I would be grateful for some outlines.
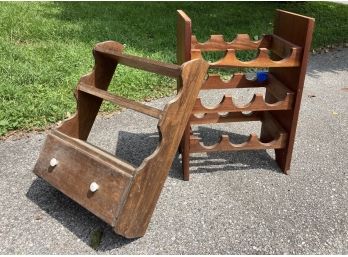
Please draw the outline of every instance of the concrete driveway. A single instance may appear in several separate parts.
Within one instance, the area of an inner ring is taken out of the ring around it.
[[[348,48],[311,57],[306,79],[291,172],[289,176],[283,175],[275,164],[272,151],[221,153],[194,155],[191,162],[191,180],[185,183],[181,178],[180,157],[176,157],[145,237],[135,240],[127,240],[114,234],[109,226],[37,177],[31,172],[45,138],[44,134],[30,134],[20,139],[10,139],[0,142],[0,211],[0,254],[96,254],[95,250],[89,246],[91,237],[98,230],[104,233],[96,253],[127,254],[348,254],[347,183],[348,125]],[[89,141],[131,162],[137,164],[155,148],[157,140],[155,133],[156,121],[130,111],[125,111],[110,118],[98,118]],[[235,141],[243,141],[249,133],[258,129],[259,125],[252,123],[199,127],[195,128],[210,142],[215,142],[222,129],[226,129]],[[218,101],[222,94],[218,92],[210,95],[206,101]],[[153,106],[162,106],[169,98],[152,101]],[[237,94],[239,100],[248,100]]]

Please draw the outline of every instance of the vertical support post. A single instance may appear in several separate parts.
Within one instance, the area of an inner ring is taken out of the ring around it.
[[[177,12],[177,28],[176,32],[177,44],[177,64],[181,65],[185,62],[191,60],[191,37],[192,33],[191,20],[183,11],[179,10]],[[183,177],[185,181],[189,181],[189,165],[190,143],[190,139],[191,129],[189,121],[186,127],[179,147],[179,151],[182,156],[182,161]],[[182,81],[178,78],[177,85],[177,91],[179,92],[182,87]]]
[[[294,104],[292,110],[280,111],[272,111],[270,112],[273,116],[282,126],[288,134],[287,146],[284,149],[275,149],[276,161],[283,172],[287,174],[290,166],[298,119],[301,102],[303,88],[309,54],[314,26],[314,19],[312,18],[292,13],[281,10],[277,10],[274,25],[274,29],[273,34],[281,37],[286,40],[291,42],[303,48],[301,63],[299,67],[289,68],[271,68],[269,72],[271,73],[279,80],[295,93]],[[267,138],[268,136],[266,131],[263,126],[261,130],[261,138]],[[266,100],[271,102],[272,96],[266,91]]]

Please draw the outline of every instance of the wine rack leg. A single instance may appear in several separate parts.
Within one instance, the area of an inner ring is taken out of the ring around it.
[[[297,126],[298,119],[304,83],[309,52],[311,44],[314,25],[314,19],[299,15],[278,11],[276,17],[274,24],[274,34],[303,48],[303,53],[300,65],[299,67],[291,68],[270,68],[269,71],[271,73],[291,90],[295,91],[293,109],[279,112],[275,111],[271,111],[271,113],[276,120],[280,123],[283,128],[288,134],[288,140],[285,148],[275,150],[276,157],[276,161],[285,174],[287,174],[290,167]]]
[[[276,161],[278,165],[283,172],[284,174],[288,174],[289,170],[290,170],[290,166],[292,153],[292,148],[291,151],[288,145],[286,148],[282,149],[275,149],[275,151]]]
[[[182,157],[182,162],[183,178],[185,181],[189,181],[189,164],[190,156],[189,158],[190,150],[190,138],[191,130],[190,125],[187,125],[182,140],[182,147],[181,151]]]

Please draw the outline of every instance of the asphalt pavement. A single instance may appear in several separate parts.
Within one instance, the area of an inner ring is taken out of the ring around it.
[[[45,138],[45,133],[33,133],[17,138],[10,138],[0,143],[0,254],[219,254],[348,254],[348,215],[347,181],[348,165],[348,48],[341,48],[322,54],[311,56],[306,78],[290,175],[284,175],[275,164],[273,150],[201,154],[193,154],[191,160],[191,181],[185,182],[181,178],[180,156],[176,156],[145,237],[133,240],[127,240],[115,234],[109,226],[32,173],[33,168]],[[155,149],[157,141],[156,120],[128,110],[108,117],[98,117],[88,141],[136,165]],[[208,126],[198,126],[193,129],[203,135],[206,144],[213,144],[225,129],[234,142],[243,142],[251,132],[258,132],[260,124],[254,122]],[[217,91],[203,96],[206,103],[217,103],[223,95]],[[95,251],[89,244],[96,231],[102,232],[101,242]],[[238,92],[234,96],[237,102],[248,102],[254,91],[250,90],[245,94]],[[162,107],[171,98],[164,98],[148,103],[154,106]]]

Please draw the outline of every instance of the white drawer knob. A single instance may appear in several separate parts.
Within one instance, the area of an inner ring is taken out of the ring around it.
[[[90,185],[90,190],[91,192],[95,192],[99,189],[99,185],[95,182],[92,182]]]
[[[53,158],[50,160],[50,166],[53,167],[54,167],[59,163],[57,159]]]

